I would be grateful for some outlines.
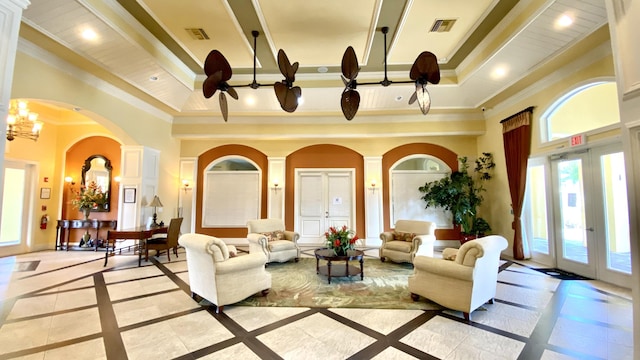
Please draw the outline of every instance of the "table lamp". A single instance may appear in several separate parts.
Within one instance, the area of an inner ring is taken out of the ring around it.
[[[152,226],[156,227],[160,225],[157,222],[157,208],[159,207],[163,207],[163,205],[157,195],[154,195],[154,197],[151,202],[148,206],[154,208],[153,221]]]

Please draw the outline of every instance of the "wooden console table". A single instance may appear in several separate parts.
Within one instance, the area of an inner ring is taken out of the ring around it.
[[[56,230],[56,250],[61,249],[69,250],[69,237],[71,229],[95,229],[95,238],[94,251],[97,251],[98,247],[98,235],[100,228],[108,227],[114,230],[117,226],[117,220],[98,220],[94,219],[84,220],[79,219],[77,220],[58,220]]]

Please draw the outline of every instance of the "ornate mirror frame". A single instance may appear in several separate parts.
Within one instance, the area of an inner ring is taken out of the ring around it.
[[[81,182],[83,186],[87,186],[87,176],[92,174],[91,171],[92,165],[94,160],[97,161],[96,159],[104,161],[104,167],[107,173],[106,176],[106,182],[97,181],[98,184],[102,186],[102,189],[105,195],[106,200],[105,205],[99,206],[95,209],[91,209],[91,211],[96,212],[106,212],[110,211],[111,188],[112,172],[112,167],[111,163],[109,159],[102,155],[92,155],[86,159],[82,168],[82,173]],[[95,171],[95,165],[94,168]]]

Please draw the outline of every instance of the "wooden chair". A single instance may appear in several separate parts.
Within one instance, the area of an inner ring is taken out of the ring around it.
[[[156,235],[145,242],[145,261],[148,261],[149,253],[150,249],[157,250],[156,257],[162,249],[167,251],[168,262],[170,260],[170,253],[172,249],[177,258],[178,239],[180,234],[180,230],[183,218],[173,218],[170,222],[166,235],[161,233],[160,237]]]

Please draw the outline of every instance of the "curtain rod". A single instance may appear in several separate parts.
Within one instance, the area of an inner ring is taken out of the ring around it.
[[[535,107],[533,106],[531,106],[527,108],[506,118],[500,121],[500,123],[503,123],[509,120],[514,117],[526,112],[532,112]]]

